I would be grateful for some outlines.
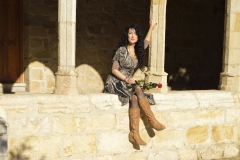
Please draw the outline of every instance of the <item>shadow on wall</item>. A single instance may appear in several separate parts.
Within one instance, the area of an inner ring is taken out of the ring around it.
[[[34,152],[32,147],[26,145],[26,144],[23,143],[19,145],[20,146],[14,149],[9,151],[8,158],[8,160],[29,160],[33,158],[29,155],[33,155],[34,153]],[[44,156],[40,156],[42,157],[36,160],[45,160],[45,157]]]
[[[36,61],[29,62],[29,63],[25,70],[22,74],[24,73],[24,77],[26,85],[21,83],[2,83],[2,93],[5,94],[15,94],[15,92],[23,92],[25,91],[24,87],[26,87],[26,90],[35,93],[53,93],[53,91],[55,87],[55,74],[57,71],[54,66],[53,68],[53,64],[49,65],[48,61],[44,63],[40,58],[39,61],[34,60]]]

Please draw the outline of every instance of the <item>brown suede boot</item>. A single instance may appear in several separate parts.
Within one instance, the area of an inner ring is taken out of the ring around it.
[[[146,145],[146,144],[141,138],[139,134],[139,128],[140,112],[140,108],[130,108],[129,111],[130,120],[130,124],[131,130],[129,134],[129,141],[133,143],[135,143],[139,145]]]
[[[146,97],[143,98],[139,100],[139,104],[142,109],[147,117],[149,123],[151,127],[159,131],[165,129],[165,125],[164,127],[160,122],[158,122],[150,108],[150,105]]]

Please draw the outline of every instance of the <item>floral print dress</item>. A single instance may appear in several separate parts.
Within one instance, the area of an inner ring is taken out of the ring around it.
[[[137,85],[133,85],[126,83],[126,82],[119,79],[115,76],[112,74],[110,74],[107,78],[104,89],[105,94],[106,93],[117,94],[119,99],[122,104],[123,105],[128,104],[133,94],[134,95],[135,93],[135,86]],[[119,48],[118,49],[115,54],[115,55],[112,60],[114,61],[118,61],[119,63],[119,71],[128,78],[131,78],[137,66],[137,64],[135,64],[126,47],[124,46]],[[153,98],[153,95],[149,93],[144,93],[148,100],[150,104],[155,104],[155,102]]]

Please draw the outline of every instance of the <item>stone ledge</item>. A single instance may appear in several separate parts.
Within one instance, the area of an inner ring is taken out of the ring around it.
[[[22,94],[4,94],[0,95],[0,107],[7,108],[12,108],[17,106],[22,109],[27,108],[30,102],[35,102],[43,113],[45,108],[49,109],[52,108],[53,110],[57,108],[63,108],[63,110],[67,109],[71,105],[71,109],[75,108],[75,111],[84,112],[89,112],[94,108],[105,111],[112,109],[117,109],[128,108],[128,105],[122,106],[118,99],[118,95],[103,93],[89,93],[77,95],[69,95],[47,94],[39,94],[26,93]],[[159,110],[182,109],[184,110],[187,109],[205,108],[216,107],[227,107],[236,106],[239,100],[237,96],[233,93],[229,91],[210,90],[206,91],[171,91],[167,93],[153,93],[156,103],[156,105],[150,106],[154,109]]]

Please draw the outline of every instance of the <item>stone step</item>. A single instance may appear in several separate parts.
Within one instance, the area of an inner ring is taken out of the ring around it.
[[[0,93],[9,93],[22,92],[26,92],[26,84],[24,83],[0,83]]]

